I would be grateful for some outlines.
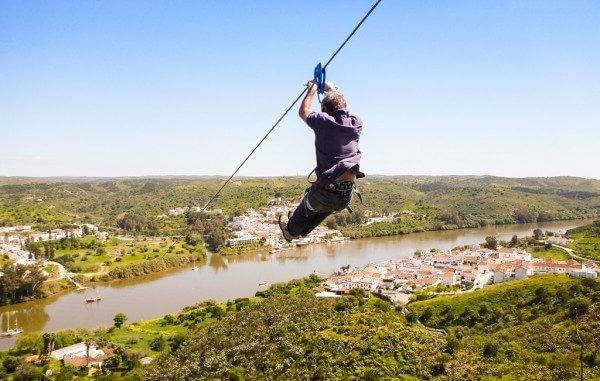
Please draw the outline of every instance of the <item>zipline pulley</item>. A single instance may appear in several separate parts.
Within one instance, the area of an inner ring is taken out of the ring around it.
[[[317,85],[317,90],[319,94],[324,94],[325,90],[326,74],[326,69],[320,61],[315,68],[314,71],[314,81]]]

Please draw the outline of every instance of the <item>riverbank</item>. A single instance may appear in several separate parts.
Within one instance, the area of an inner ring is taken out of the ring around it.
[[[401,216],[392,221],[375,222],[368,224],[351,225],[340,228],[343,235],[348,238],[353,239],[402,235],[421,232],[427,232],[479,228],[490,226],[504,226],[531,223],[557,222],[568,221],[587,220],[591,218],[595,218],[598,216],[591,216],[557,219],[545,221],[529,222],[512,222],[509,220],[501,220],[492,223],[485,221],[480,221],[470,224],[445,224],[438,221],[432,221],[421,218],[416,218],[412,214],[407,216]]]
[[[106,346],[122,348],[126,352],[139,359],[148,356],[155,358],[168,347],[174,349],[186,339],[189,331],[203,327],[222,318],[225,314],[241,310],[250,306],[258,304],[269,298],[285,295],[297,295],[303,293],[311,294],[313,289],[323,280],[314,275],[309,277],[271,286],[261,297],[255,296],[234,299],[223,302],[207,301],[184,307],[178,312],[164,315],[163,317],[129,323],[127,315],[122,314],[121,318],[124,324],[118,324],[115,318],[112,326],[103,327],[91,330],[79,328],[65,329],[53,333],[54,342],[53,349],[59,349],[85,340],[100,341]],[[43,332],[32,332],[20,336],[13,347],[8,351],[4,352],[0,351],[0,362],[9,355],[20,357],[23,361],[27,355],[40,354],[46,349]],[[60,363],[54,363],[52,368],[56,371],[60,369]]]

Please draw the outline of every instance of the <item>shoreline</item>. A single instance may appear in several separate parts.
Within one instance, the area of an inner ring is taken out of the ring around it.
[[[414,230],[410,232],[386,235],[352,238],[345,236],[339,240],[315,242],[300,246],[295,245],[282,248],[272,253],[268,247],[258,248],[234,254],[225,254],[217,252],[206,251],[207,254],[203,260],[198,260],[146,274],[125,278],[115,278],[107,280],[102,280],[90,281],[87,274],[76,274],[87,288],[96,288],[96,286],[104,286],[125,281],[133,281],[137,280],[143,282],[144,278],[173,272],[197,265],[200,261],[202,266],[208,265],[209,260],[208,256],[219,255],[228,258],[235,258],[245,254],[266,254],[271,255],[284,254],[292,250],[303,247],[313,247],[325,244],[338,244],[350,241],[354,242],[364,240],[393,237],[398,236],[407,236],[422,233],[430,233],[435,232],[473,230],[485,228],[486,226],[478,227],[460,227],[449,229],[434,229]],[[64,288],[56,292],[52,292],[46,296],[8,304],[0,305],[0,307],[15,305],[43,300],[78,290],[72,283],[70,287]],[[495,224],[487,225],[488,227],[519,226],[531,224],[536,224],[571,221],[596,220],[599,216],[587,217],[538,222],[502,224]],[[61,280],[54,280],[50,282],[56,282]],[[136,264],[144,262],[141,261]],[[86,278],[82,280],[81,277]]]

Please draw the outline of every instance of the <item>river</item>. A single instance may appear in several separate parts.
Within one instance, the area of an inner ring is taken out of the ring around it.
[[[93,291],[73,291],[48,298],[0,308],[0,327],[4,332],[9,317],[12,326],[16,322],[25,332],[40,331],[53,331],[76,327],[93,328],[112,325],[112,318],[119,312],[126,313],[130,322],[159,317],[169,313],[176,313],[184,307],[207,299],[224,300],[253,295],[255,291],[268,286],[259,287],[259,282],[281,282],[309,275],[315,271],[324,274],[329,274],[348,264],[358,266],[411,255],[416,249],[427,250],[434,248],[445,250],[458,246],[483,242],[486,236],[494,235],[505,241],[515,234],[519,236],[530,235],[535,228],[557,231],[567,229],[592,222],[584,220],[532,224],[492,226],[486,228],[416,233],[400,236],[354,240],[341,243],[315,245],[293,249],[275,254],[251,254],[225,258],[219,255],[210,255],[207,264],[196,271],[186,268],[136,279],[115,282],[99,286]],[[6,349],[12,346],[16,338],[0,338],[0,349]],[[100,302],[89,304],[84,303],[85,295],[97,295],[103,297]]]

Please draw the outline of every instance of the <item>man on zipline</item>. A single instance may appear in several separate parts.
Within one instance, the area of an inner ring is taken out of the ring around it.
[[[306,236],[328,216],[334,212],[341,211],[348,207],[352,197],[355,179],[365,177],[358,167],[361,156],[358,144],[362,128],[362,122],[360,118],[350,113],[347,108],[347,104],[341,93],[337,91],[333,84],[325,83],[325,95],[321,104],[321,112],[311,111],[312,104],[317,91],[317,85],[312,81],[307,84],[308,88],[307,93],[300,107],[299,116],[315,133],[316,163],[315,173],[318,178],[307,191],[303,199],[286,224],[280,216],[279,223],[284,239],[289,242],[293,239],[302,236]]]

